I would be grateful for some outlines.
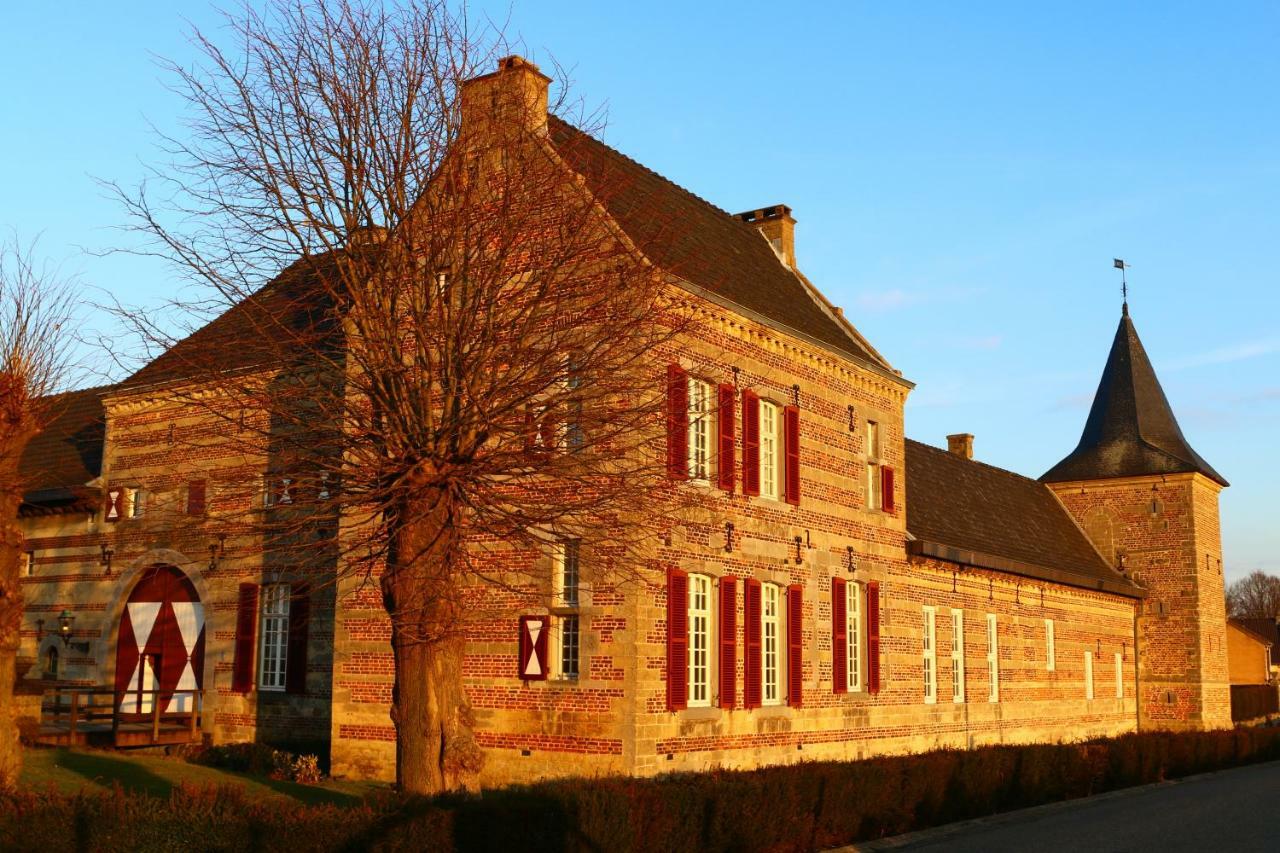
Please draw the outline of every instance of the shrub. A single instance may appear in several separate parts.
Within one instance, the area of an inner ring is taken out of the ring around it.
[[[1079,744],[1001,746],[844,762],[814,762],[749,771],[718,771],[643,779],[567,780],[431,799],[385,795],[355,807],[305,806],[284,799],[250,800],[238,789],[178,789],[165,801],[116,790],[99,796],[22,793],[0,800],[0,849],[287,849],[292,853],[337,850],[481,850],[504,849],[631,852],[688,849],[751,851],[800,851],[856,842],[962,819],[1240,764],[1280,758],[1280,728],[1202,733],[1143,733]],[[207,751],[203,760],[244,769],[279,766],[300,782],[320,773],[315,756],[296,757],[242,743]]]

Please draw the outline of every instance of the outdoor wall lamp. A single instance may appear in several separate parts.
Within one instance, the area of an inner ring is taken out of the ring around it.
[[[100,565],[105,566],[105,575],[111,576],[111,571],[112,559],[114,555],[114,551],[105,541],[100,543]]]
[[[64,609],[58,616],[58,635],[62,640],[64,647],[69,647],[87,655],[90,645],[88,642],[72,642],[72,629],[76,617],[68,610]]]
[[[209,572],[214,572],[219,568],[220,560],[225,554],[225,543],[227,536],[226,532],[217,533],[217,541],[210,543],[208,547],[210,556],[208,568]]]
[[[730,521],[725,522],[725,542],[724,549],[727,554],[733,551],[733,537],[735,529],[734,524]]]
[[[802,549],[803,541],[800,536],[794,537],[795,553],[796,551],[795,560],[795,565],[802,565]]]

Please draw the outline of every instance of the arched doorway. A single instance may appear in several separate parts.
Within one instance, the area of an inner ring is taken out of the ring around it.
[[[121,714],[150,714],[153,710],[153,690],[159,690],[160,710],[167,712],[184,712],[192,709],[193,693],[175,695],[175,691],[199,690],[203,682],[203,664],[205,641],[205,622],[203,608],[194,585],[179,569],[171,566],[154,566],[145,570],[130,594],[122,613],[118,630],[115,689]]]

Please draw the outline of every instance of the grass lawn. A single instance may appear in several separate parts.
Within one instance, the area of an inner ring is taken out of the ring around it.
[[[211,786],[226,785],[241,788],[247,797],[276,797],[312,804],[357,805],[368,795],[389,789],[386,785],[364,782],[327,781],[317,785],[303,785],[193,764],[179,758],[138,752],[56,748],[27,748],[24,752],[20,785],[28,790],[53,787],[64,793],[109,791],[117,781],[123,788],[164,798],[178,785]]]

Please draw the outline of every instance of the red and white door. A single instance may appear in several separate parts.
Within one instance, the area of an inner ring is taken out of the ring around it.
[[[205,637],[204,610],[194,586],[180,570],[167,566],[156,566],[146,570],[128,598],[118,628],[115,686],[122,714],[147,714],[152,712],[154,691],[158,691],[161,710],[168,712],[190,711],[195,697],[190,691],[199,690],[202,684]]]

